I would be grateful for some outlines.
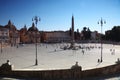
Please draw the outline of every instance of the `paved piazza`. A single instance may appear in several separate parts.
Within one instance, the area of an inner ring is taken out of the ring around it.
[[[91,43],[83,44],[76,44],[76,46],[82,46],[84,47],[89,46],[93,47],[94,45],[94,48],[87,49],[83,49],[84,50],[84,54],[82,51],[82,49],[77,50],[64,50],[59,48],[62,47],[66,45],[70,45],[67,43],[49,44],[45,44],[41,43],[43,44],[38,44],[38,66],[35,66],[35,45],[33,44],[25,44],[24,46],[14,47],[10,47],[10,46],[3,48],[3,53],[0,53],[0,65],[8,60],[10,60],[11,64],[15,65],[14,66],[14,69],[32,69],[39,70],[37,69],[43,70],[50,69],[48,70],[55,69],[66,69],[71,68],[71,66],[75,64],[76,61],[78,61],[79,65],[82,66],[82,70],[95,68],[102,67],[110,65],[115,64],[115,61],[117,61],[117,58],[120,58],[120,46],[118,45],[107,44],[103,44],[103,61],[104,62],[100,63],[97,62],[101,55],[101,53],[100,44]]]

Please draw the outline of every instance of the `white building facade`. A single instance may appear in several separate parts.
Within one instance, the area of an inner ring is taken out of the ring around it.
[[[49,32],[44,32],[44,41],[47,42],[68,42],[72,39],[71,38],[69,34],[69,32],[65,31],[66,32],[62,31],[53,31]]]
[[[4,43],[8,43],[9,41],[9,29],[5,28],[2,26],[0,26],[0,42]]]

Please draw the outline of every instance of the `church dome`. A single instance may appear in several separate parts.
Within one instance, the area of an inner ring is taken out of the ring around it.
[[[24,27],[19,30],[21,31],[27,31],[27,29],[26,24]]]
[[[39,30],[35,27],[34,23],[32,23],[32,27],[29,28],[28,31],[37,31]]]
[[[7,25],[5,25],[5,28],[8,28],[10,30],[17,30],[15,26],[12,24],[10,20],[9,20]]]

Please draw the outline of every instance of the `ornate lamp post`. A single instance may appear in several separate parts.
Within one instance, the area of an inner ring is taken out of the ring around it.
[[[1,53],[3,53],[3,49],[2,48],[3,44],[2,43],[4,39],[4,36],[2,34],[1,38],[0,42],[1,40]]]
[[[3,52],[2,49],[2,39],[1,42],[1,54]]]
[[[40,22],[40,18],[38,16],[34,16],[32,19],[32,21],[34,21],[36,25],[36,31],[35,34],[36,32],[35,40],[36,38],[35,44],[36,52],[35,56],[36,55],[35,61],[35,65],[38,65],[37,52],[37,24],[39,20]]]
[[[106,21],[101,18],[101,19],[102,20],[98,21],[98,25],[99,23],[101,27],[101,38],[100,36],[101,44],[101,57],[100,62],[103,62],[103,50],[102,37],[102,30],[103,24],[106,24]]]

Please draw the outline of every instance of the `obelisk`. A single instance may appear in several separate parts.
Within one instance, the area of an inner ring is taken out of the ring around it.
[[[74,46],[74,41],[75,43],[74,36],[74,16],[72,14],[72,29],[71,27],[72,31],[71,29],[72,33],[72,36],[71,34],[72,39],[70,48],[73,48]]]

